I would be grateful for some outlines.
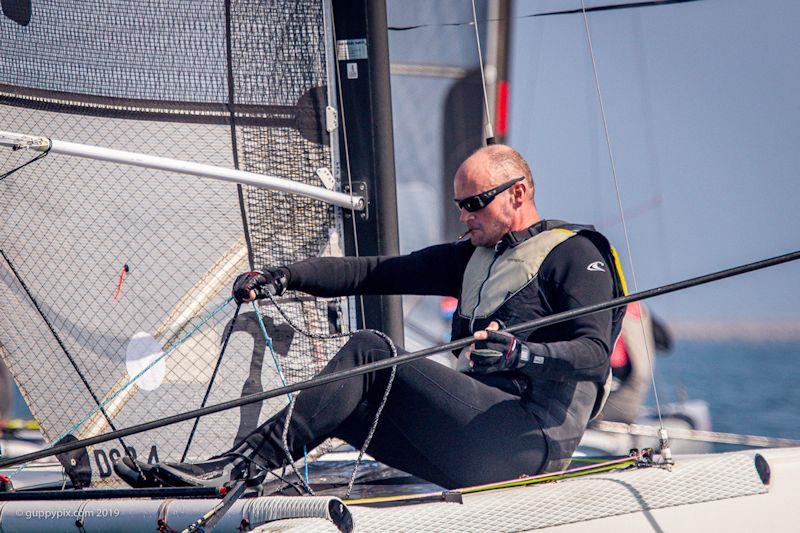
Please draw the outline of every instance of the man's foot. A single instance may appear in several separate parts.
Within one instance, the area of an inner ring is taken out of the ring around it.
[[[151,487],[220,487],[231,481],[242,479],[252,480],[254,484],[264,477],[262,469],[249,458],[240,454],[226,454],[206,461],[194,463],[162,463],[148,464],[137,461],[133,462],[127,457],[121,458],[114,463],[114,469],[118,476],[134,488]]]
[[[224,455],[206,461],[195,463],[159,463],[154,473],[164,486],[179,487],[185,486],[204,487],[219,487],[231,481],[249,477],[250,466],[252,462],[247,457],[236,455]]]
[[[137,488],[146,488],[159,487],[163,486],[162,482],[156,478],[153,472],[155,465],[141,462],[142,461],[132,460],[129,457],[125,456],[114,461],[113,468],[117,475],[132,487]]]

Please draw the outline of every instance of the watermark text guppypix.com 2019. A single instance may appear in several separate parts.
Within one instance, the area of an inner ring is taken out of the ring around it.
[[[23,517],[27,520],[34,519],[42,519],[46,520],[51,519],[74,518],[75,519],[101,517],[117,517],[121,515],[120,510],[116,509],[44,509],[20,509],[13,511],[16,517]]]

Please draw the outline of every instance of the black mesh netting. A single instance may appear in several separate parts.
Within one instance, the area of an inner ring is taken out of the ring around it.
[[[0,181],[0,351],[49,441],[68,431],[85,437],[110,429],[102,414],[77,427],[72,427],[97,406],[88,388],[100,399],[108,399],[146,362],[196,329],[138,386],[130,387],[106,406],[118,428],[199,407],[218,357],[223,331],[235,311],[231,303],[205,324],[200,322],[227,299],[234,275],[248,268],[248,250],[258,268],[341,251],[336,211],[320,202],[245,187],[246,232],[236,185],[62,155],[52,154]],[[230,119],[225,2],[175,0],[151,3],[60,1],[34,3],[27,25],[0,14],[0,130],[230,167],[234,164]],[[327,78],[322,9],[319,2],[251,2],[232,2],[230,24],[237,154],[240,168],[320,185],[315,170],[333,167],[323,123]],[[250,307],[243,308],[210,395],[209,404],[279,386],[281,382]],[[224,450],[287,402],[283,397],[264,403],[203,418],[188,455],[192,459]],[[265,306],[267,324],[289,383],[312,376],[334,352],[339,343],[310,340],[291,330],[275,311]],[[193,423],[187,422],[125,438],[140,457],[180,460]],[[342,326],[342,302],[295,297],[284,302],[291,317],[317,333]],[[111,481],[109,461],[120,454],[120,442],[110,442],[91,450],[95,485]],[[37,155],[33,151],[0,149],[0,175]]]

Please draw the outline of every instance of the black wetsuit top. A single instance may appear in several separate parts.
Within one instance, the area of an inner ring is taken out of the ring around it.
[[[604,311],[545,327],[523,336],[538,364],[530,364],[521,371],[486,375],[470,374],[473,378],[521,397],[536,416],[546,437],[549,449],[547,470],[558,468],[568,460],[582,435],[598,396],[598,391],[608,374],[610,352],[619,330],[620,316]],[[476,248],[467,241],[433,246],[403,256],[377,257],[314,258],[288,266],[288,288],[320,296],[337,296],[361,294],[407,294],[453,296],[460,300],[465,270]],[[486,326],[491,320],[500,319],[506,327],[522,322],[608,300],[617,295],[608,251],[602,252],[595,232],[580,232],[557,245],[545,258],[535,277],[513,295],[509,294],[502,305],[488,316],[471,322],[459,309],[453,320],[453,340],[463,338]],[[543,220],[522,233],[506,235],[496,252],[499,257],[516,243],[565,223]],[[588,266],[598,262],[607,268],[593,269]]]

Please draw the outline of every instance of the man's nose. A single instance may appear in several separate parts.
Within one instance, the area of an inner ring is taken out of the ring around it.
[[[459,208],[459,218],[460,222],[465,223],[474,218],[474,214],[470,212],[463,208]]]

